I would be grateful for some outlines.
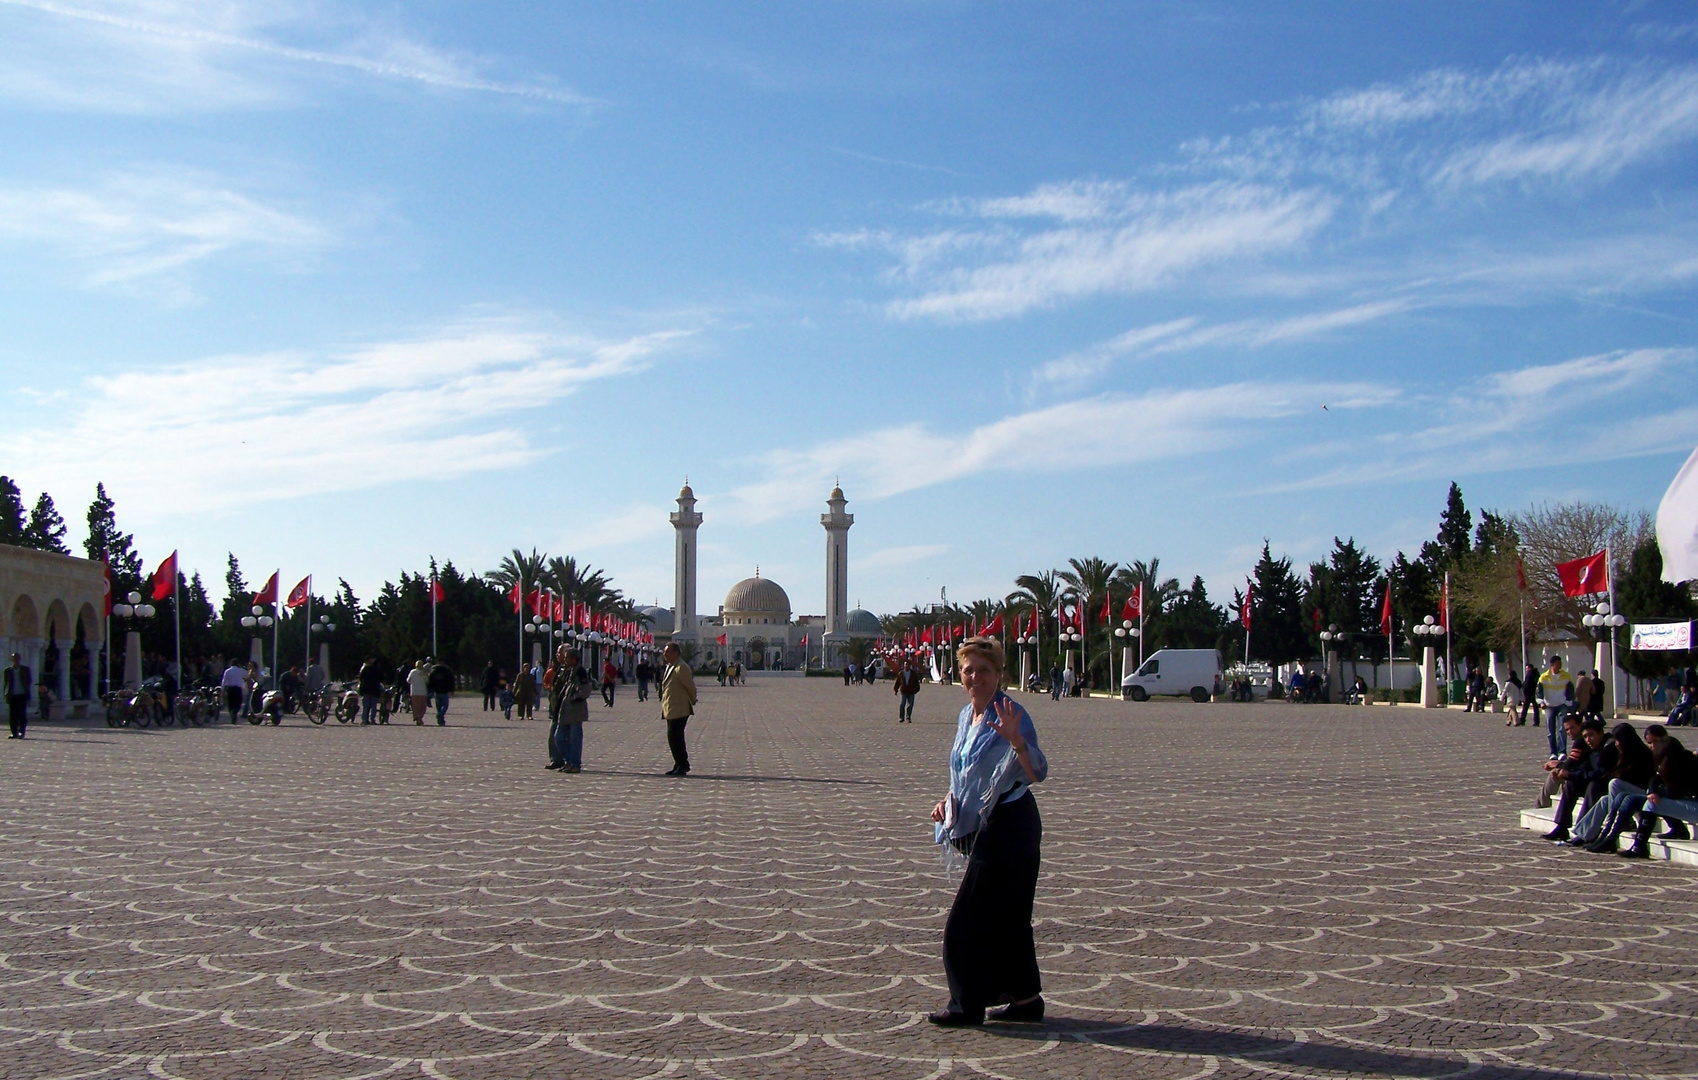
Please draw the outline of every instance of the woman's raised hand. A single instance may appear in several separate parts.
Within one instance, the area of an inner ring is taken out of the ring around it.
[[[1005,697],[1000,697],[991,703],[987,711],[986,722],[1018,752],[1024,745],[1024,737],[1020,730],[1020,721],[1016,706]]]
[[[945,818],[947,800],[939,800],[932,811],[931,820],[935,823],[942,823]]]

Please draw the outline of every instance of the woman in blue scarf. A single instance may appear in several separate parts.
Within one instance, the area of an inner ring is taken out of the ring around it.
[[[992,637],[967,638],[957,652],[957,666],[970,700],[961,712],[950,761],[950,792],[933,810],[937,841],[967,856],[967,866],[945,927],[943,953],[951,1000],[945,1009],[929,1014],[930,1022],[945,1027],[977,1026],[987,1019],[986,1008],[1002,1004],[988,1019],[1016,1023],[1041,1023],[1044,1009],[1031,922],[1043,826],[1029,786],[1044,780],[1048,770],[1029,714],[1000,690],[1004,669],[1004,651]]]

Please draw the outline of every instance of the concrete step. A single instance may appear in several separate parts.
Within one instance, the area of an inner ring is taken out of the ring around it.
[[[1652,838],[1648,846],[1652,858],[1689,866],[1698,866],[1698,840],[1666,841]],[[1520,811],[1520,823],[1522,828],[1541,833],[1549,832],[1554,826],[1555,806],[1547,808],[1528,808]],[[1624,835],[1618,839],[1617,850],[1625,849],[1631,842],[1631,836]]]

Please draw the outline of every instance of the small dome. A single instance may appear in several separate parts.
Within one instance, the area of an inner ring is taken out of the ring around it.
[[[834,486],[828,498],[828,501],[846,501],[846,498],[840,486]]]
[[[786,591],[774,582],[757,576],[738,582],[727,594],[723,605],[726,613],[749,613],[782,615],[787,621],[792,609]]]
[[[882,634],[882,624],[878,617],[869,611],[860,608],[856,608],[847,613],[845,620],[846,629],[849,634],[856,636],[866,635],[877,636]]]
[[[641,614],[645,622],[644,628],[655,635],[669,635],[674,633],[675,627],[674,615],[672,609],[658,606],[650,606],[642,609]]]
[[[693,490],[687,481],[682,487],[679,494],[679,499],[694,499]]]

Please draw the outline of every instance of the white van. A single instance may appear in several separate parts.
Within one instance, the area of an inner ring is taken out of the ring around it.
[[[1150,655],[1136,671],[1125,676],[1122,682],[1122,697],[1135,701],[1143,701],[1153,694],[1188,695],[1198,703],[1210,701],[1210,695],[1220,693],[1222,665],[1220,651],[1212,649],[1161,649]]]

